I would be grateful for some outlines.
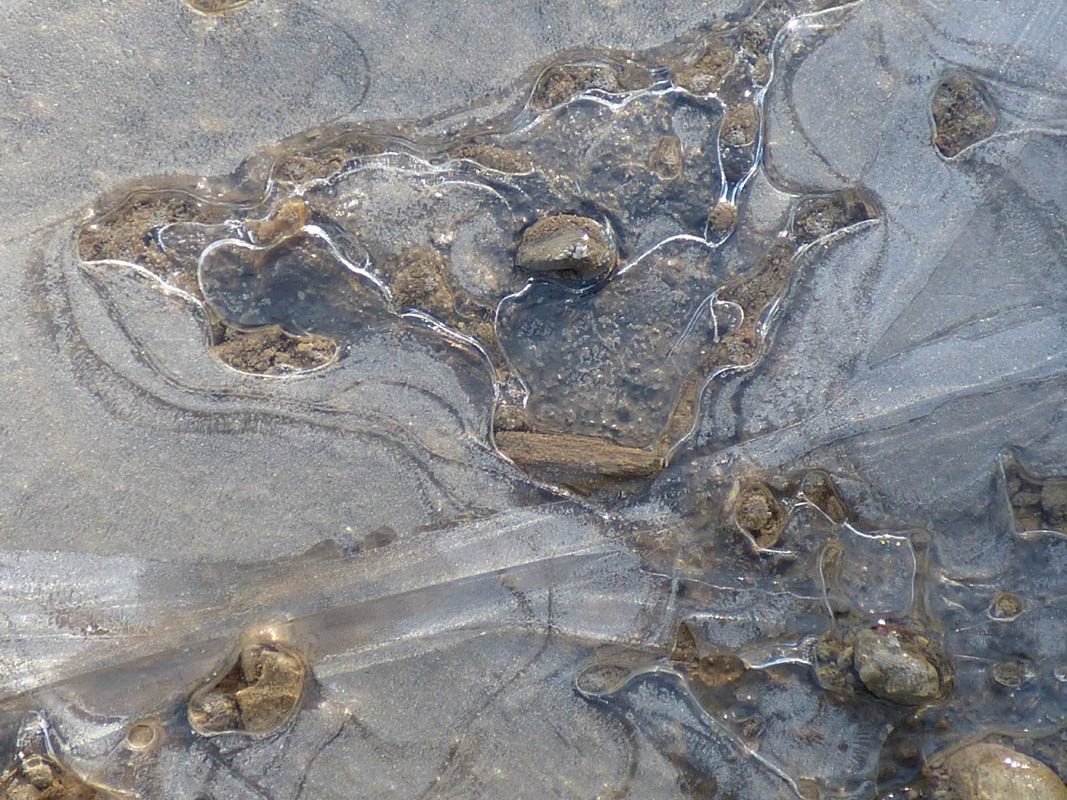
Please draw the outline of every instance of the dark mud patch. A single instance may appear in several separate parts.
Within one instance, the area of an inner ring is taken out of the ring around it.
[[[879,210],[874,200],[865,193],[847,190],[825,196],[801,201],[797,206],[791,224],[792,234],[801,245],[809,243],[856,224],[878,218]]]
[[[727,75],[735,64],[735,49],[724,41],[709,42],[698,55],[687,62],[674,67],[671,72],[671,80],[676,85],[698,95],[709,95],[718,91]]]
[[[753,539],[758,549],[773,548],[778,543],[787,519],[786,510],[766,485],[756,483],[742,486],[736,499],[733,511],[733,518],[740,529]]]
[[[532,160],[525,154],[518,151],[486,144],[467,143],[455,148],[451,153],[452,158],[468,159],[490,169],[503,173],[522,174],[531,172],[534,168]]]
[[[609,94],[614,94],[646,88],[651,84],[651,78],[647,70],[631,61],[618,64],[561,64],[550,67],[543,72],[537,82],[530,97],[530,107],[537,111],[543,111],[562,104],[582,93],[594,90]]]
[[[965,149],[990,136],[998,126],[998,115],[983,84],[974,76],[964,73],[958,73],[945,78],[936,88],[931,104],[931,112],[934,124],[934,145],[943,156],[950,158],[957,156]]]
[[[196,277],[195,265],[174,257],[166,248],[162,235],[167,226],[179,223],[216,223],[226,217],[223,207],[212,206],[189,194],[161,191],[134,194],[116,208],[94,218],[78,229],[77,236],[78,257],[87,262],[109,260],[128,262],[143,267],[164,281],[196,297],[201,296]]]
[[[1016,530],[1020,532],[1038,530],[1047,530],[1067,533],[1067,479],[1060,477],[1039,477],[1026,469],[1013,459],[1005,462],[1004,469],[1008,493]]]

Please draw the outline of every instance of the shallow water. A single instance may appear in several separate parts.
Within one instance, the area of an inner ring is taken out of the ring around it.
[[[185,30],[158,54],[156,107],[130,87],[128,104],[144,117],[115,123],[123,155],[65,153],[62,141],[107,142],[91,104],[70,106],[88,128],[45,113],[44,98],[74,96],[34,66],[32,48],[12,47],[22,83],[5,96],[9,170],[3,245],[13,328],[4,378],[20,399],[0,419],[4,456],[0,718],[8,796],[114,794],[147,797],[472,797],[931,798],[925,767],[968,741],[1003,742],[1067,775],[1067,647],[1061,619],[1067,464],[1063,425],[1063,217],[1067,210],[1062,10],[806,0],[688,10],[542,7],[554,22],[527,20],[525,7],[429,25],[386,26],[400,11],[258,1],[138,11],[146,30]],[[23,4],[13,29],[64,56],[87,86],[95,68],[68,47],[83,21]],[[95,10],[96,41],[106,51],[129,22]],[[486,43],[467,72],[440,66],[480,37]],[[184,124],[201,139],[191,150],[174,144]],[[26,126],[51,124],[51,151]],[[167,65],[192,64],[172,85]]]

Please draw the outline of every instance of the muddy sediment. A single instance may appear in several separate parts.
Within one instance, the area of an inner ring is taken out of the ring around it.
[[[977,78],[967,73],[958,73],[945,78],[936,88],[931,104],[931,112],[934,123],[934,145],[945,158],[953,158],[969,147],[987,138],[995,131],[998,124],[998,115],[988,96],[985,88]]]

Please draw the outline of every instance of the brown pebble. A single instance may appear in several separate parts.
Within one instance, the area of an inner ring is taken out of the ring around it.
[[[922,637],[892,626],[881,626],[876,629],[863,629],[856,634],[853,647],[854,667],[861,681],[872,694],[883,699],[906,705],[921,705],[938,699],[942,692],[941,676],[928,649],[929,643]]]
[[[532,272],[553,272],[574,273],[582,277],[592,277],[601,275],[611,270],[616,263],[616,251],[613,243],[599,223],[589,218],[566,214],[544,217],[525,230],[516,252],[516,263],[519,268]]]
[[[1005,746],[991,743],[979,743],[966,746],[931,764],[928,770],[934,789],[933,800],[1037,800],[1067,800],[1067,788],[1053,770],[1036,759]]]

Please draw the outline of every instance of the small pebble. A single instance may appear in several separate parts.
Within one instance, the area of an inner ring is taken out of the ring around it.
[[[589,218],[573,215],[562,214],[543,218],[526,229],[516,252],[516,263],[519,268],[533,272],[573,272],[583,277],[593,277],[607,272],[615,265],[616,257],[614,245],[600,224]]]
[[[1067,788],[1054,771],[1040,761],[1005,746],[989,743],[978,743],[961,748],[929,770],[934,787],[934,800],[1054,800],[1067,800]]]
[[[938,670],[924,650],[918,637],[910,636],[893,628],[863,629],[856,635],[853,656],[855,669],[862,682],[872,694],[883,699],[906,705],[918,705],[935,700],[941,692],[941,682]]]

